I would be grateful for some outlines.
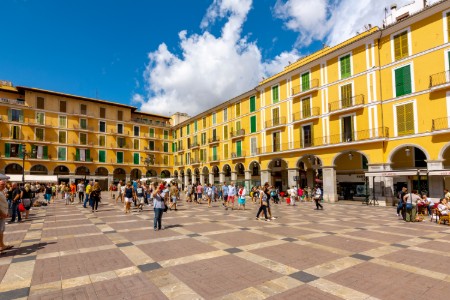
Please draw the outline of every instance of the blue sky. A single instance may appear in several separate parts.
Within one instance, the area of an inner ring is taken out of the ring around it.
[[[73,1],[45,0],[1,0],[3,31],[2,47],[0,47],[0,79],[9,80],[16,85],[28,86],[99,98],[134,105],[150,112],[168,114],[178,111],[186,111],[192,115],[239,94],[256,85],[262,76],[269,76],[281,70],[287,63],[322,47],[322,43],[336,43],[353,35],[368,20],[364,15],[371,16],[370,5],[377,11],[375,21],[381,24],[381,12],[388,1],[352,0],[183,0],[160,1],[140,0],[81,0]],[[364,13],[346,18],[352,25],[342,26],[337,16],[353,5],[360,6]]]

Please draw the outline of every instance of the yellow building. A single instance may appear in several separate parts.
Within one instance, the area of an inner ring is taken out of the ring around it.
[[[450,154],[448,141],[450,136],[450,1],[443,1],[427,7],[423,1],[417,1],[400,8],[393,6],[381,29],[368,25],[366,31],[334,47],[326,47],[285,67],[283,71],[261,82],[253,89],[193,117],[178,113],[171,118],[138,112],[131,106],[26,87],[1,86],[1,148],[0,171],[21,173],[21,144],[26,143],[28,153],[36,148],[40,158],[25,159],[25,172],[53,174],[68,180],[82,177],[88,171],[88,178],[113,180],[145,176],[172,176],[180,179],[186,185],[197,182],[221,183],[235,181],[248,187],[268,182],[283,191],[292,186],[312,187],[317,184],[323,186],[324,200],[333,202],[342,199],[362,199],[368,193],[382,204],[392,202],[401,186],[427,191],[433,197],[440,197],[450,171]],[[146,161],[155,164],[150,167],[143,162],[146,157],[155,157]]]
[[[171,167],[171,159],[170,146],[172,142],[168,117],[138,112],[135,107],[127,105],[34,88],[14,86],[9,82],[2,81],[0,87],[0,133],[1,137],[0,146],[1,152],[0,169],[3,174],[21,174],[40,175],[57,175],[60,181],[72,181],[82,179],[98,180],[106,189],[109,183],[138,178],[157,176],[170,177]],[[24,160],[24,150],[27,154]]]
[[[322,185],[326,202],[366,195],[365,184],[369,186],[368,192],[377,199],[391,201],[402,186],[422,190],[430,190],[431,197],[439,197],[444,187],[444,180],[450,165],[448,146],[450,106],[449,76],[449,23],[450,1],[443,1],[431,6],[424,6],[424,1],[417,1],[399,9],[392,7],[383,29],[367,27],[367,31],[331,48],[327,47],[288,66],[281,72],[265,80],[252,90],[176,125],[178,152],[174,155],[175,165],[174,174],[187,184],[191,182],[221,182],[234,180],[250,187],[267,181],[282,190],[292,186],[312,187],[316,184]]]

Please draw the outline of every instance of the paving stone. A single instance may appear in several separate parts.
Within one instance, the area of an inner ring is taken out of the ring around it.
[[[4,292],[0,292],[0,299],[13,299],[27,297],[29,294],[30,288],[28,287],[26,288],[22,288],[8,291]]]
[[[368,261],[374,258],[370,256],[369,256],[356,253],[356,254],[351,255],[351,257],[366,261]]]
[[[319,278],[319,277],[313,275],[302,271],[301,271],[294,273],[289,275],[289,276],[298,280],[302,282],[307,283],[315,280]]]
[[[142,272],[146,272],[156,270],[162,267],[156,262],[153,263],[149,263],[144,265],[139,265],[138,267]]]
[[[223,250],[231,254],[242,252],[244,250],[242,250],[238,248],[227,248],[229,249],[225,249]]]

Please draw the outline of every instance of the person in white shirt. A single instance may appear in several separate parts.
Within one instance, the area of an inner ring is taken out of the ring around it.
[[[438,209],[442,215],[449,215],[449,208],[447,204],[447,201],[444,197],[442,200],[441,198],[438,206]]]
[[[244,186],[240,185],[238,193],[238,210],[242,209],[241,208],[242,205],[243,209],[244,210],[245,210],[246,198],[247,191],[246,190]]]
[[[228,200],[227,198],[228,206],[232,205],[231,206],[231,208],[234,209],[234,203],[236,195],[236,187],[234,186],[234,182],[230,182],[230,185],[228,187]],[[225,208],[228,209],[228,208],[229,207]]]
[[[80,205],[83,201],[84,203],[84,199],[85,187],[84,183],[80,180],[77,186],[78,196]]]
[[[289,190],[290,201],[290,205],[295,206],[295,204],[298,192],[297,194],[297,188],[295,186],[291,186],[293,187]]]

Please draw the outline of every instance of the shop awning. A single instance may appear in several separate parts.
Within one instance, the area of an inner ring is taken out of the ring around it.
[[[414,176],[418,175],[418,170],[405,170],[403,171],[393,171],[373,172],[366,172],[365,175],[367,177],[388,177],[407,176]],[[425,174],[427,173],[423,174],[423,172],[422,170],[421,175],[427,175]]]
[[[55,175],[25,175],[25,182],[37,182],[42,183],[53,182],[57,182],[59,178]],[[9,181],[14,182],[22,182],[22,175],[18,174],[7,174],[6,176],[10,177]]]
[[[6,180],[10,179],[10,177],[0,173],[0,180]]]

